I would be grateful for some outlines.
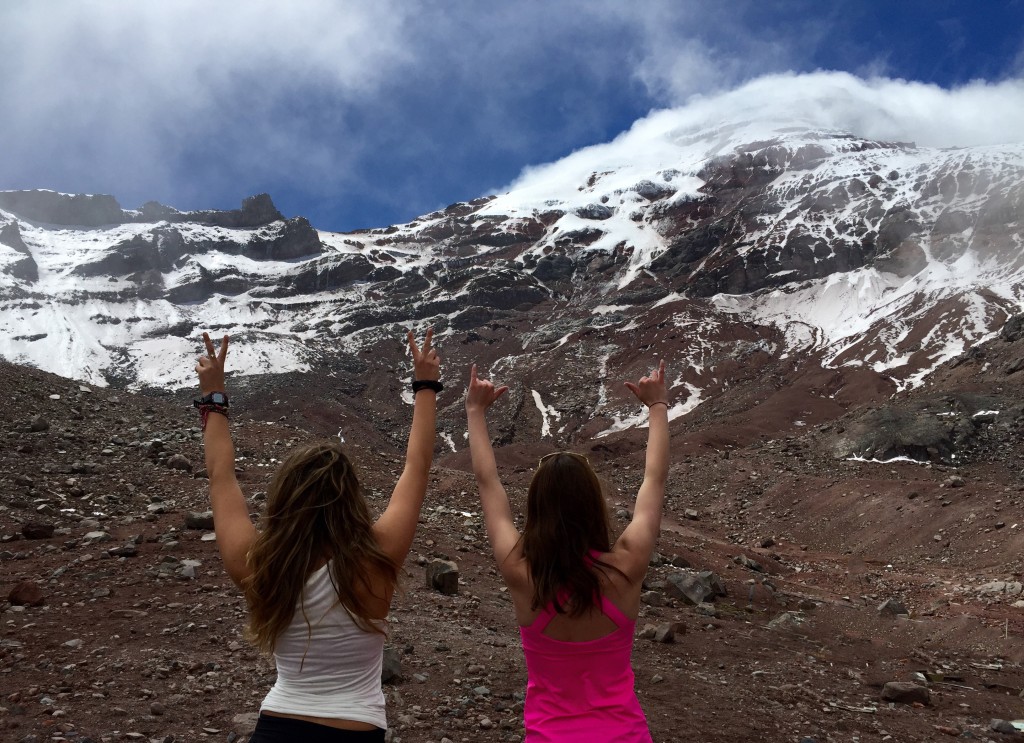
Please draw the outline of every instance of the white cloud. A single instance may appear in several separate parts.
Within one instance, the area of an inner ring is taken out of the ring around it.
[[[979,81],[950,90],[935,85],[884,78],[862,79],[843,72],[817,72],[805,74],[788,73],[761,77],[721,95],[696,97],[680,110],[687,112],[686,118],[693,126],[719,118],[729,120],[791,120],[817,127],[847,131],[867,138],[890,141],[912,141],[922,146],[945,147],[986,145],[1024,141],[1024,80],[1016,79],[993,83]]]
[[[310,0],[288,3],[279,0],[138,2],[134,0],[38,0],[0,4],[0,141],[0,188],[31,187],[114,193],[129,207],[152,197],[183,208],[235,206],[240,197],[260,190],[291,189],[320,202],[337,202],[356,192],[377,203],[430,205],[472,197],[484,178],[500,182],[521,162],[551,160],[583,143],[607,139],[641,110],[682,103],[693,121],[794,110],[825,127],[860,128],[863,135],[941,145],[1005,141],[1019,116],[1020,83],[976,84],[953,92],[891,80],[786,74],[749,81],[763,72],[804,69],[831,22],[827,12],[795,16],[766,29],[748,27],[753,2],[575,0],[456,4],[437,0]],[[865,58],[862,73],[888,71],[885,60]],[[499,173],[485,172],[500,156],[517,164]]]
[[[876,140],[907,142],[933,147],[983,146],[1024,141],[1024,80],[1010,80],[997,83],[976,82],[950,91],[937,86],[882,78],[865,80],[846,73],[818,72],[805,74],[790,73],[760,77],[725,93],[692,97],[688,104],[651,113],[611,142],[585,147],[554,163],[525,168],[514,182],[494,192],[516,191],[515,198],[539,205],[550,199],[577,199],[581,206],[594,196],[578,188],[595,172],[615,172],[615,187],[625,188],[668,162],[679,162],[694,166],[708,158],[729,153],[735,146],[772,136],[774,132],[794,127],[840,131]],[[500,210],[505,205],[500,199],[492,207]],[[605,191],[612,187],[601,182]]]
[[[14,158],[4,165],[4,170],[23,179],[50,171],[75,172],[86,178],[91,170],[111,170],[123,190],[131,190],[133,182],[176,181],[175,160],[184,150],[200,148],[205,139],[218,140],[210,155],[262,161],[268,170],[294,160],[310,168],[323,161],[322,144],[302,140],[302,127],[287,124],[289,113],[300,120],[311,112],[273,110],[287,106],[299,108],[310,95],[319,94],[337,106],[365,99],[412,60],[403,41],[406,17],[401,4],[392,0],[364,3],[315,0],[299,3],[253,0],[242,3],[179,0],[173,3],[95,2],[47,2],[8,4],[0,11],[0,97],[9,103],[0,122],[0,135]]]

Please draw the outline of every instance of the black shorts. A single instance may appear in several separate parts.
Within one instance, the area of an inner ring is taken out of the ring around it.
[[[368,731],[345,730],[303,720],[260,714],[254,733],[249,739],[249,743],[295,743],[300,741],[304,743],[383,743],[385,739],[385,731],[378,728]]]

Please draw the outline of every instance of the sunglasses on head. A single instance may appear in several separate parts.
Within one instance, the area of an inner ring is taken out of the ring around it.
[[[586,464],[589,468],[590,464],[589,459],[585,456],[576,452],[564,451],[557,451],[547,454],[539,459],[538,466],[550,459],[557,456],[564,455]]]

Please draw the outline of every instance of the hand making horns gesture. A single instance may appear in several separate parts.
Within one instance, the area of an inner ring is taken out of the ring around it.
[[[478,410],[486,411],[501,395],[508,391],[508,386],[496,387],[491,381],[478,378],[476,364],[471,364],[470,379],[465,405],[467,411]]]
[[[440,358],[436,350],[432,348],[433,328],[428,328],[421,348],[417,346],[414,333],[410,330],[407,335],[409,347],[413,361],[413,380],[439,380],[440,372]]]
[[[625,382],[625,386],[645,405],[649,408],[655,404],[662,403],[668,407],[668,398],[665,380],[665,361],[661,360],[657,368],[653,369],[648,376],[643,377],[635,384],[631,382]]]
[[[203,339],[206,349],[207,355],[199,357],[195,368],[199,378],[200,391],[203,396],[213,392],[225,392],[224,365],[229,342],[229,336],[224,334],[219,352],[216,351],[208,333],[204,332]]]

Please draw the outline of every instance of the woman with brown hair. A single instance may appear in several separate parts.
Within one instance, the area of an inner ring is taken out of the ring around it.
[[[528,676],[524,713],[527,743],[612,743],[648,743],[652,740],[635,692],[630,658],[635,624],[639,611],[642,582],[659,533],[669,458],[668,404],[664,360],[649,375],[626,385],[649,410],[649,428],[644,479],[637,496],[633,519],[612,545],[607,510],[598,478],[585,456],[570,452],[554,452],[541,459],[528,490],[526,520],[522,535],[516,528],[506,492],[499,479],[486,421],[487,409],[508,389],[478,378],[473,365],[466,402],[471,454],[489,538],[498,567],[509,589],[521,635]]]
[[[384,512],[374,522],[352,465],[338,440],[318,442],[297,449],[279,466],[270,485],[260,530],[255,529],[235,474],[234,450],[228,424],[229,405],[224,374],[228,335],[217,352],[207,333],[202,334],[208,355],[200,357],[196,366],[202,397],[195,401],[202,415],[205,453],[218,547],[228,574],[243,590],[249,607],[248,634],[258,648],[274,657],[278,678],[263,703],[251,743],[385,741],[386,721],[381,676],[386,620],[401,566],[410,549],[426,489],[434,448],[437,393],[444,387],[439,381],[440,362],[429,329],[421,349],[410,332],[407,339],[413,362],[414,411],[403,470]]]

